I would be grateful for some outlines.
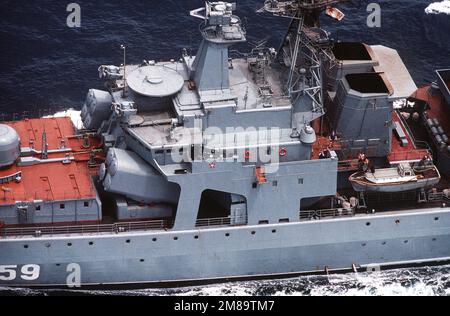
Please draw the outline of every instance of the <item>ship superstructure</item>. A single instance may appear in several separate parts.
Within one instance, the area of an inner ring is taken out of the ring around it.
[[[0,204],[0,285],[64,286],[71,263],[80,266],[82,285],[179,282],[265,276],[366,268],[440,261],[449,259],[450,209],[444,204],[449,200],[450,192],[440,185],[441,175],[432,161],[430,148],[417,143],[403,115],[395,109],[395,104],[406,102],[417,88],[397,52],[385,46],[335,42],[329,33],[320,28],[319,17],[323,12],[340,21],[345,14],[332,6],[346,1],[299,1],[266,1],[262,10],[292,20],[279,49],[259,46],[245,57],[234,58],[229,48],[246,40],[246,32],[233,4],[224,2],[206,2],[205,7],[191,11],[191,16],[202,20],[200,27],[202,41],[195,57],[183,49],[180,59],[165,61],[145,61],[140,65],[101,65],[98,72],[105,83],[105,90],[90,90],[81,114],[85,130],[76,130],[67,118],[27,120],[0,125],[0,157],[3,200]],[[372,185],[351,186],[356,174],[358,180],[377,184],[375,191]]]
[[[403,113],[408,118],[421,140],[427,142],[433,150],[436,162],[440,170],[448,177],[450,174],[450,143],[449,139],[450,131],[450,69],[442,69],[436,71],[436,81],[431,84],[420,87],[410,100],[409,106],[402,109]]]

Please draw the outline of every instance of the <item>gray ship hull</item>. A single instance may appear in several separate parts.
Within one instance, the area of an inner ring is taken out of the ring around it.
[[[214,280],[283,275],[340,270],[349,270],[355,267],[371,270],[396,265],[424,264],[450,260],[450,208],[431,209],[370,215],[359,215],[355,217],[272,225],[264,225],[249,227],[228,227],[213,229],[176,232],[141,232],[98,235],[74,236],[4,238],[0,240],[1,268],[15,270],[16,277],[9,281],[0,281],[0,285],[11,286],[66,286],[71,264],[77,264],[81,269],[81,285],[111,285],[184,282],[204,282]],[[31,264],[39,267],[39,277],[31,282],[26,275],[20,275],[23,267]]]

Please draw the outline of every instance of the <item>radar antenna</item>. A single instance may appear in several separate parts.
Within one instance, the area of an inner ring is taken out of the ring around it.
[[[323,12],[329,16],[339,21],[344,20],[345,14],[333,6],[340,3],[348,2],[351,0],[305,0],[285,1],[267,0],[264,5],[265,6],[256,12],[267,12],[276,16],[290,18],[291,22],[289,28],[280,48],[277,55],[277,60],[280,64],[289,68],[289,74],[287,79],[286,88],[288,96],[295,102],[299,96],[306,95],[310,97],[312,101],[312,107],[311,111],[315,113],[314,117],[321,117],[324,113],[324,88],[326,84],[323,79],[323,71],[328,71],[335,66],[337,62],[332,51],[333,43],[328,32],[320,28],[320,17]],[[327,65],[325,70],[323,65]]]

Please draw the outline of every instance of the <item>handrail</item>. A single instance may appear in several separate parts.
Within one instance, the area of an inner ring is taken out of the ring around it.
[[[405,128],[416,149],[422,149],[427,150],[431,152],[431,148],[428,142],[416,139],[415,136],[406,120],[399,112],[397,115],[400,120]],[[419,146],[422,147],[424,148],[419,148]]]
[[[235,226],[246,225],[248,222],[248,217],[246,216],[238,216],[234,217],[226,217],[218,218],[200,219],[196,221],[196,226],[197,228],[210,227],[231,226]]]
[[[157,221],[135,222],[124,223],[92,225],[66,226],[29,227],[21,228],[12,228],[0,227],[0,237],[34,236],[39,237],[48,235],[89,234],[107,233],[116,234],[134,231],[165,230],[173,227],[174,222],[171,220],[159,220]],[[246,225],[248,222],[248,216],[237,216],[235,217],[230,217],[203,219],[197,220],[196,225],[197,228],[217,227],[226,226],[237,226]]]
[[[34,236],[39,237],[46,235],[88,234],[109,233],[115,234],[133,231],[138,231],[161,230],[167,229],[173,226],[173,222],[170,220],[160,220],[156,221],[137,222],[96,225],[63,226],[34,227],[18,228],[12,228],[0,227],[0,237]]]
[[[316,210],[312,210],[300,211],[300,221],[313,220],[319,220],[323,218],[331,218],[348,217],[352,217],[356,214],[355,213],[353,209],[347,209],[342,208],[338,209],[334,209]]]
[[[450,201],[450,195],[446,194],[443,192],[436,192],[434,193],[432,192],[428,194],[428,201],[435,202]]]
[[[398,161],[412,161],[414,160],[419,161],[423,159],[423,157],[429,152],[425,149],[417,149],[416,151],[408,152],[398,152],[389,154],[389,157],[391,162]]]
[[[0,184],[6,184],[14,181],[18,181],[22,176],[22,172],[20,171],[11,175],[3,177],[0,178]]]

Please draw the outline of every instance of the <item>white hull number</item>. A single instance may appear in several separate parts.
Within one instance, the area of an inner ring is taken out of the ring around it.
[[[23,266],[19,269],[17,265],[0,265],[0,281],[15,281],[19,276],[22,280],[29,281],[33,281],[38,279],[40,275],[40,266],[33,264],[29,264]]]

